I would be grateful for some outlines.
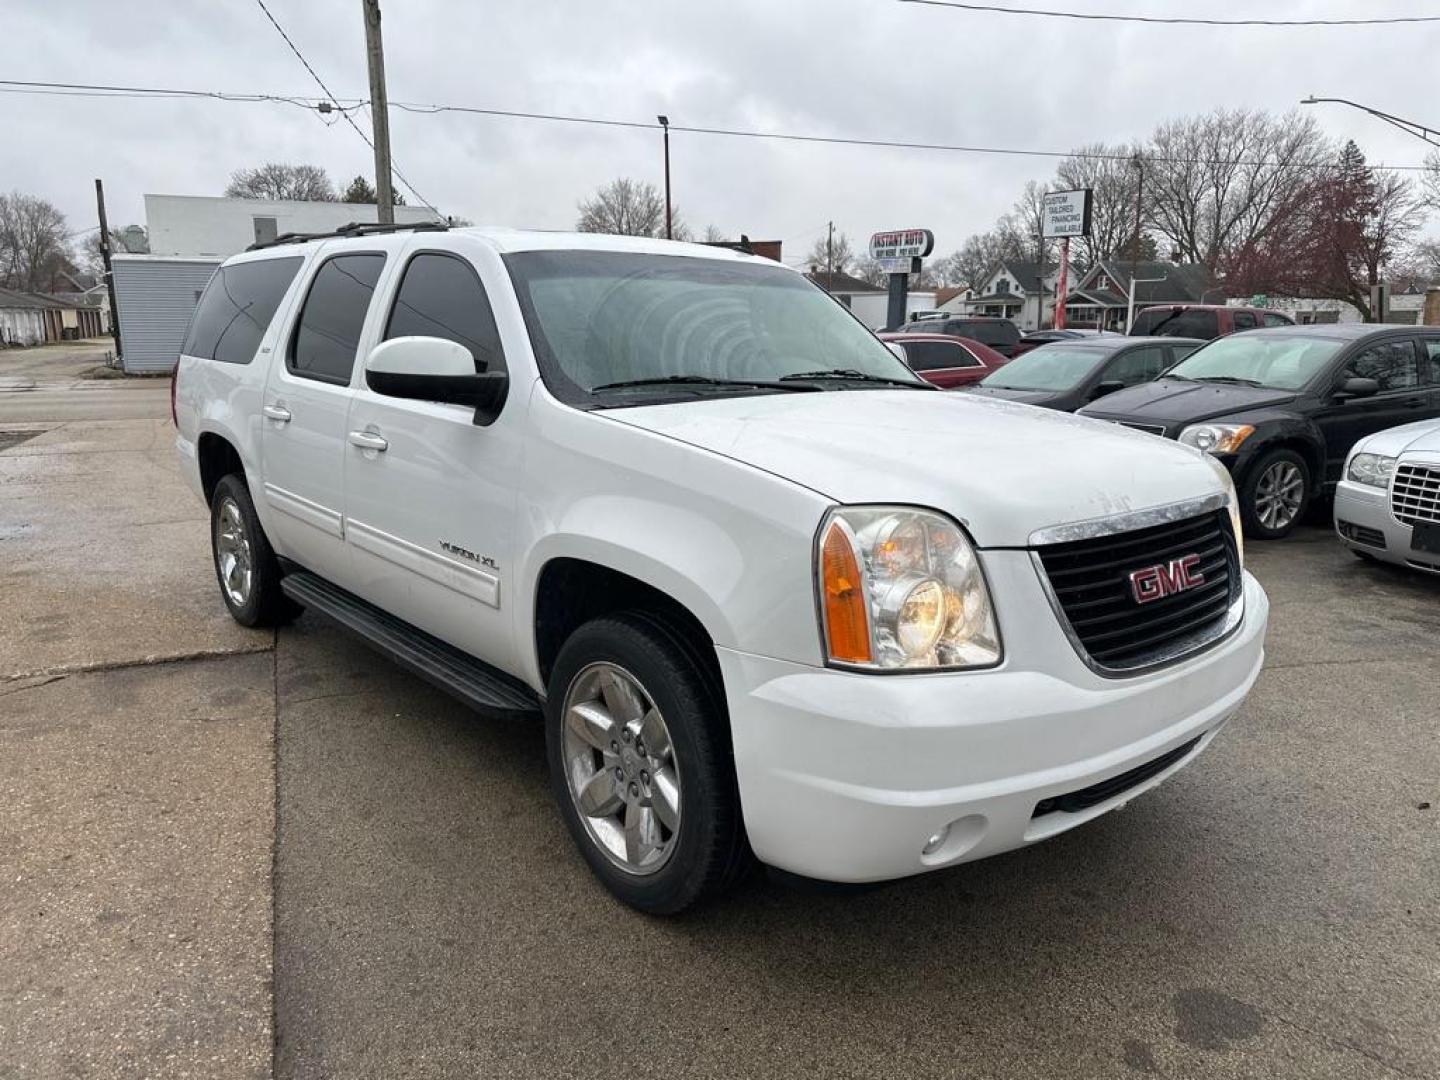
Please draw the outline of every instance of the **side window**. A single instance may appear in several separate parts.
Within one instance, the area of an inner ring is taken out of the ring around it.
[[[429,336],[443,338],[460,344],[471,352],[477,372],[504,370],[503,354],[490,303],[476,272],[460,258],[446,254],[421,253],[414,256],[406,266],[384,335],[385,339],[406,336]]]
[[[1131,336],[1149,336],[1153,331],[1154,327],[1161,317],[1170,313],[1159,309],[1151,308],[1138,313],[1130,330]]]
[[[1258,326],[1256,315],[1254,313],[1246,311],[1235,311],[1233,314],[1233,325],[1234,331],[1239,331],[1253,329]]]
[[[247,364],[252,361],[266,330],[303,261],[299,256],[237,263],[217,270],[204,292],[191,322],[182,351],[186,355],[205,358],[227,363]]]
[[[1433,383],[1440,383],[1440,338],[1426,337],[1423,341],[1423,346],[1426,352],[1429,365],[1429,381]]]
[[[1157,377],[1165,366],[1164,350],[1156,345],[1128,350],[1108,362],[1101,381],[1122,383],[1126,387],[1150,381]]]
[[[313,279],[287,356],[287,366],[294,375],[345,385],[350,380],[367,311],[385,260],[384,254],[367,253],[332,257],[323,264]]]
[[[1268,312],[1263,315],[1263,325],[1266,327],[1276,327],[1293,325],[1291,320],[1282,315]]]
[[[1374,345],[1364,350],[1350,360],[1340,374],[1340,380],[1357,377],[1374,379],[1378,382],[1381,392],[1414,388],[1420,384],[1419,366],[1415,347],[1411,340],[1401,340]]]
[[[905,344],[906,356],[910,367],[917,372],[951,368],[980,366],[963,346],[935,341],[916,341]]]
[[[1199,343],[1185,343],[1181,344],[1177,343],[1169,347],[1171,358],[1170,365],[1177,364],[1187,357],[1199,347]]]
[[[1166,335],[1197,338],[1209,340],[1219,336],[1218,322],[1216,312],[1212,310],[1192,310],[1181,312],[1159,327],[1160,332]]]

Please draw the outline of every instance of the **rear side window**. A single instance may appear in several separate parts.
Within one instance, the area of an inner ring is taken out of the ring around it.
[[[323,264],[313,279],[291,345],[286,367],[296,375],[344,385],[350,380],[367,311],[386,258],[379,253],[334,256]]]
[[[1237,311],[1233,313],[1233,327],[1234,331],[1239,331],[1253,329],[1258,326],[1258,321],[1254,313],[1245,311]]]
[[[237,364],[249,364],[254,357],[260,342],[303,260],[300,256],[246,262],[219,268],[212,277],[193,316],[182,351],[184,355]]]
[[[504,371],[502,348],[489,300],[474,269],[460,258],[439,253],[419,253],[408,262],[384,335],[385,339],[407,336],[427,336],[443,338],[460,344],[471,352],[477,372]]]
[[[1009,346],[1019,341],[1020,336],[1017,329],[1009,322],[981,322],[970,325],[970,332],[962,334],[989,346]]]
[[[1170,309],[1150,308],[1138,313],[1130,330],[1130,334],[1134,336],[1150,336],[1156,324],[1162,319],[1167,317],[1173,313]]]
[[[1162,319],[1157,321],[1155,332],[1164,335],[1210,339],[1219,336],[1217,313],[1212,310],[1200,310],[1192,309],[1181,311],[1168,320]]]
[[[917,372],[966,367],[980,367],[980,363],[961,345],[934,341],[915,341],[904,344],[907,362],[911,368]]]
[[[1267,312],[1263,317],[1263,326],[1270,327],[1288,326],[1293,325],[1292,320],[1280,314]]]

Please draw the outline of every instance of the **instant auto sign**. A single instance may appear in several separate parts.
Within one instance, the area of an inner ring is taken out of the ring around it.
[[[869,254],[877,260],[922,258],[930,254],[934,245],[933,233],[926,229],[911,229],[875,233],[870,237]]]

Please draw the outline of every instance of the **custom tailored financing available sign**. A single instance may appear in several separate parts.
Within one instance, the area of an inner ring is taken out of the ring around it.
[[[1088,189],[1045,193],[1043,203],[1042,234],[1045,239],[1088,236],[1090,232],[1092,192]]]
[[[934,246],[933,232],[926,229],[909,229],[874,233],[870,238],[869,251],[871,257],[883,263],[887,260],[907,260],[915,258],[922,258],[930,254]],[[895,272],[907,272],[903,270]]]

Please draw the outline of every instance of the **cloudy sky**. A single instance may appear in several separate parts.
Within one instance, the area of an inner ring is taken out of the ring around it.
[[[1143,138],[1160,120],[1222,106],[1288,110],[1307,94],[1350,98],[1440,127],[1432,79],[1440,23],[1359,28],[1218,28],[1127,25],[974,13],[870,0],[384,0],[386,57],[391,100],[648,121],[665,112],[674,124],[1061,151],[1089,141]],[[113,100],[4,93],[0,189],[40,194],[60,206],[76,231],[94,223],[93,177],[105,180],[112,224],[143,223],[142,193],[220,194],[232,170],[269,160],[315,163],[338,181],[374,172],[370,151],[352,128],[289,105],[192,100]],[[1006,210],[1026,179],[1048,177],[1053,161],[988,155],[828,146],[675,133],[672,144],[674,199],[690,225],[783,240],[791,262],[833,221],[856,239],[881,228],[930,227],[946,252]],[[4,78],[314,96],[318,88],[253,0],[68,0],[4,0]],[[550,228],[573,227],[578,201],[617,175],[662,182],[659,132],[471,115],[420,115],[393,110],[392,141],[397,164],[429,203],[479,222]],[[337,97],[367,96],[361,0],[266,0],[270,9]],[[1416,0],[1037,0],[1028,6],[1139,14],[1319,18],[1417,14]],[[1355,138],[1374,163],[1419,164],[1426,148],[1419,141],[1352,109],[1312,107],[1330,135]]]

